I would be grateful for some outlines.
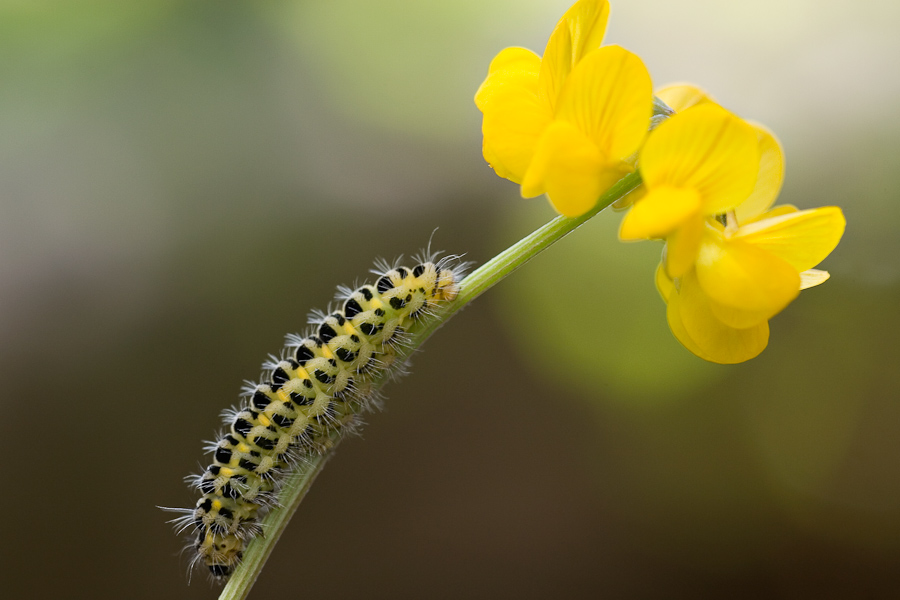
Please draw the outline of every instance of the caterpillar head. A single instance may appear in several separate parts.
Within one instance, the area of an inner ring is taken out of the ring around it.
[[[455,299],[459,292],[459,283],[454,272],[448,269],[442,269],[437,273],[436,290],[436,299],[443,301],[451,301]]]

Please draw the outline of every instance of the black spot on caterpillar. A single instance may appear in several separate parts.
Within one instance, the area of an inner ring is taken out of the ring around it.
[[[178,531],[189,534],[188,547],[195,551],[191,566],[204,565],[215,579],[227,578],[240,562],[245,545],[261,532],[260,520],[268,507],[273,505],[283,475],[306,457],[325,452],[330,447],[332,434],[345,434],[359,424],[359,414],[379,407],[380,400],[374,384],[401,367],[396,355],[410,325],[436,307],[455,299],[463,266],[455,255],[437,260],[426,253],[412,269],[380,263],[375,285],[364,285],[356,289],[340,288],[336,300],[339,307],[310,317],[310,332],[304,337],[289,334],[281,358],[264,363],[265,374],[259,383],[245,385],[241,407],[224,412],[225,432],[205,447],[213,461],[201,474],[187,478],[202,495],[193,509],[165,509],[182,513],[174,522]]]

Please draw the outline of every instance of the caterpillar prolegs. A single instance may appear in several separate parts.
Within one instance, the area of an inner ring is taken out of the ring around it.
[[[245,386],[241,408],[224,412],[225,432],[205,447],[212,455],[212,463],[201,474],[188,478],[203,494],[193,509],[173,509],[184,514],[173,521],[178,530],[190,534],[189,546],[196,552],[191,565],[205,565],[215,578],[227,578],[239,563],[246,543],[261,533],[260,520],[266,508],[275,503],[275,495],[285,472],[308,457],[328,450],[333,435],[347,432],[359,423],[359,414],[378,406],[379,398],[374,385],[398,366],[397,353],[410,326],[433,309],[456,298],[462,267],[454,255],[438,260],[425,255],[414,268],[384,266],[375,284],[352,289],[341,288],[336,299],[340,308],[311,318],[311,330],[306,337],[289,335],[281,358],[264,364],[265,373],[260,383]]]

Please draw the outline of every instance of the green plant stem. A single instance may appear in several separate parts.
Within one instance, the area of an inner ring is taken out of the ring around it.
[[[584,215],[574,218],[558,216],[508,248],[468,275],[460,284],[460,292],[456,300],[443,309],[436,319],[430,319],[413,333],[414,344],[418,346],[455,313],[527,262],[595,216],[604,209],[637,188],[642,182],[638,173],[632,173],[619,181],[604,194],[593,209]]]
[[[538,254],[574,230],[611,204],[627,195],[641,184],[640,175],[633,173],[622,179],[605,193],[591,211],[577,218],[557,217],[533,232],[468,275],[460,284],[460,291],[456,299],[432,317],[424,320],[410,332],[410,339],[399,358],[407,358],[438,328],[462,308]],[[265,534],[254,539],[245,551],[241,565],[234,571],[218,600],[244,600],[289,521],[340,440],[339,432],[331,436],[332,445],[328,452],[311,458],[298,465],[286,478],[278,497],[280,505],[269,512],[261,523]]]

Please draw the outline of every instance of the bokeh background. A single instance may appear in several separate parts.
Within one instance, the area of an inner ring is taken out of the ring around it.
[[[651,277],[661,249],[653,243],[623,245],[614,239],[619,214],[601,214],[463,311],[415,356],[413,375],[387,388],[387,411],[371,417],[363,436],[344,443],[294,518],[251,598],[751,598],[891,598],[900,590],[900,235],[900,121],[897,116],[900,4],[883,0],[756,0],[616,0],[606,40],[641,54],[658,84],[685,79],[703,85],[731,110],[768,124],[782,138],[789,165],[782,201],[805,207],[841,204],[850,223],[841,246],[823,265],[833,276],[772,321],[771,345],[758,359],[733,368],[707,364],[682,349],[669,333]],[[471,101],[493,55],[507,45],[541,50],[569,0],[359,1],[2,0],[0,8],[0,361],[5,452],[0,587],[7,598],[215,598],[202,573],[188,585],[180,544],[156,506],[190,506],[196,500],[180,479],[202,465],[201,441],[218,429],[218,412],[236,401],[241,380],[257,378],[261,360],[281,347],[283,333],[303,330],[308,310],[326,305],[336,285],[361,278],[375,258],[411,254],[428,242],[481,263],[553,216],[545,200],[520,200],[516,186],[493,175],[480,156],[480,116]]]

